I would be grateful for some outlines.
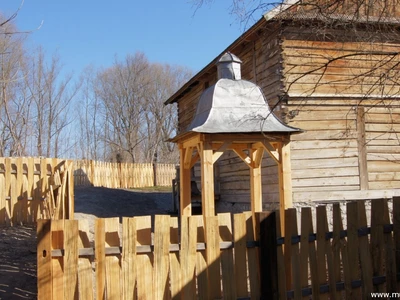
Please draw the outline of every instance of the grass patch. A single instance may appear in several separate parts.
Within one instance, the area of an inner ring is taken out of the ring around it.
[[[131,190],[138,191],[155,192],[172,192],[172,187],[164,186],[155,186],[151,187],[147,187],[135,188],[131,188]]]

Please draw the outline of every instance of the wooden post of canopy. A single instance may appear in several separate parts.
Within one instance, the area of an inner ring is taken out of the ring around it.
[[[200,144],[201,173],[202,209],[202,213],[204,217],[215,216],[214,191],[214,178],[213,155],[213,150],[210,142],[203,140]]]
[[[189,169],[185,163],[185,159],[187,156],[190,149],[181,147],[183,146],[181,144],[180,151],[180,182],[179,186],[180,190],[180,215],[190,216],[192,211],[191,206],[191,187],[190,166]]]
[[[278,167],[279,185],[280,207],[280,215],[281,229],[284,233],[285,215],[285,210],[292,207],[292,187],[291,170],[290,147],[290,142],[282,142],[278,144],[278,150],[279,156]]]
[[[259,146],[250,150],[251,159],[250,170],[250,176],[251,198],[251,208],[253,215],[253,219],[256,212],[262,212],[262,184],[261,165],[261,161],[263,156],[264,150],[263,146]]]

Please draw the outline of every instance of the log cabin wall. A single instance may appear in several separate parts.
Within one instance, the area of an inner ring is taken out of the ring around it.
[[[289,125],[302,128],[307,132],[292,137],[291,149],[292,159],[293,199],[298,202],[305,201],[346,200],[368,197],[383,197],[383,190],[400,188],[399,165],[400,142],[399,137],[400,126],[398,101],[400,93],[399,76],[399,57],[400,43],[392,33],[385,34],[386,43],[375,37],[373,42],[359,41],[368,39],[368,34],[361,32],[356,38],[342,31],[330,29],[328,34],[318,36],[311,29],[287,26],[284,31],[282,45],[284,64],[283,74],[288,111],[286,120]]]

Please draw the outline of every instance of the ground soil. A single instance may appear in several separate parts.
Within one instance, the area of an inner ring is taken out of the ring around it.
[[[162,191],[146,190],[129,190],[88,187],[77,187],[75,190],[75,219],[85,219],[89,220],[91,234],[93,231],[93,225],[96,218],[135,216],[163,214],[172,214],[172,193],[167,190]],[[17,299],[37,299],[37,290],[36,263],[36,231],[35,227],[19,226],[13,227],[0,227],[0,300]]]

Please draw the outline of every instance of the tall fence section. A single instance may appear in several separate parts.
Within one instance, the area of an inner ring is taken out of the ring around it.
[[[348,203],[346,219],[342,218],[339,204],[333,206],[332,230],[329,229],[326,207],[318,207],[315,215],[310,208],[302,208],[300,221],[302,229],[298,230],[296,211],[292,209],[286,210],[285,229],[281,236],[279,213],[271,212],[259,213],[253,218],[251,213],[234,214],[232,223],[231,214],[221,214],[215,217],[190,216],[182,218],[179,227],[177,218],[163,215],[155,216],[154,227],[150,216],[122,219],[122,232],[118,218],[96,220],[94,242],[88,239],[88,223],[73,220],[57,221],[41,220],[38,224],[38,299],[182,299],[238,299],[258,299],[262,296],[271,299],[332,299],[370,299],[372,292],[399,292],[400,250],[400,199],[396,197],[393,201],[393,221],[391,223],[387,200],[372,200],[371,220],[367,223],[364,202]],[[347,222],[347,229],[343,230],[343,222]],[[313,218],[317,224],[314,232]]]
[[[75,185],[80,185],[87,186],[91,185],[96,187],[119,188],[135,188],[159,186],[172,186],[172,181],[176,176],[176,166],[172,164],[130,163],[111,163],[89,160],[83,160],[81,161],[75,161],[75,169],[74,173],[75,179]]]
[[[56,159],[36,158],[0,158],[0,225],[34,224],[38,218],[56,219],[73,217],[74,208],[73,193],[73,173],[72,169],[73,165],[68,161]]]

